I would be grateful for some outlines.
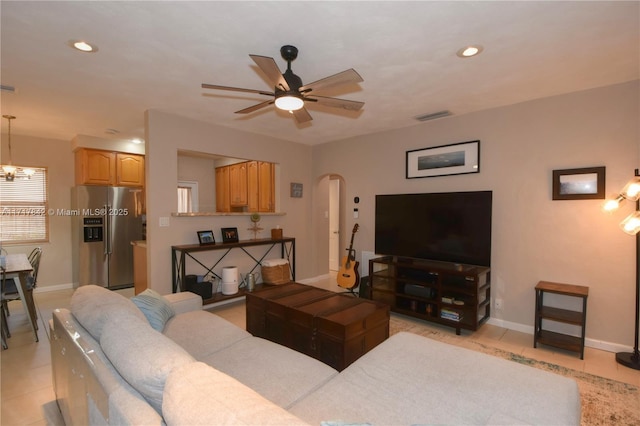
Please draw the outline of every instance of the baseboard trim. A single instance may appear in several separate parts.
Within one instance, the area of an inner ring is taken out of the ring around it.
[[[39,293],[43,293],[64,290],[71,289],[75,288],[74,287],[73,283],[68,283],[66,284],[62,284],[47,286],[36,286],[34,293],[38,294]]]
[[[303,284],[312,284],[312,283],[325,280],[330,279],[331,275],[329,273],[318,276],[301,280],[296,280],[296,282]]]
[[[632,352],[633,348],[630,346],[622,345],[617,343],[611,342],[588,338],[585,338],[585,346],[588,347],[615,353],[620,352]],[[495,318],[491,318],[486,322],[489,324],[516,331],[525,333],[531,335],[533,340],[534,328],[533,326],[526,325]]]

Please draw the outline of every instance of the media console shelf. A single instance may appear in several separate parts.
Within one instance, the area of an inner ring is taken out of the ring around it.
[[[386,256],[369,260],[369,298],[390,305],[390,309],[395,312],[456,328],[456,334],[460,334],[462,329],[474,331],[490,318],[490,268],[478,266],[393,256]]]

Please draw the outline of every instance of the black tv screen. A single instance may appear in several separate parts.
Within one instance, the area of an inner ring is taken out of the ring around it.
[[[375,231],[375,250],[376,254],[444,261],[490,267],[491,254],[492,191],[376,195]]]

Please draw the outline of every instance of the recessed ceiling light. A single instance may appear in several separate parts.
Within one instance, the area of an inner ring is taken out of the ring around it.
[[[144,142],[140,139],[136,138],[137,139],[132,139],[131,142],[135,144],[141,144]]]
[[[464,47],[460,49],[456,52],[456,55],[462,58],[467,58],[475,56],[479,54],[483,51],[483,47],[480,45],[470,45]]]
[[[93,53],[98,51],[98,50],[97,46],[93,45],[81,40],[70,40],[67,44],[77,50],[88,53]]]

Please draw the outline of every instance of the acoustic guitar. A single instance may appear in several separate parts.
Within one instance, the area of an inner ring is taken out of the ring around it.
[[[353,244],[355,233],[358,231],[359,225],[355,224],[352,231],[351,241],[348,249],[348,254],[342,258],[341,266],[337,275],[337,282],[340,287],[351,290],[358,285],[359,281],[358,267],[359,263],[355,259],[355,250],[353,250]]]

